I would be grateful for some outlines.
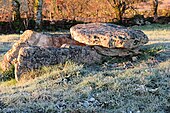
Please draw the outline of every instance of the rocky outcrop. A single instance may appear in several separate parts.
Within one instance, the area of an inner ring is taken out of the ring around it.
[[[20,49],[17,61],[18,61],[15,65],[15,76],[17,80],[20,79],[20,75],[30,70],[39,68],[43,66],[47,66],[56,64],[63,63],[69,60],[79,63],[83,63],[90,64],[103,61],[102,60],[102,55],[98,54],[95,50],[90,47],[86,46],[80,47],[82,46],[70,46],[67,48],[46,48],[35,46],[31,46],[33,47],[25,47]]]
[[[86,44],[83,44],[71,39],[70,36],[70,34],[62,34],[52,35],[40,33],[29,30],[28,30],[24,32],[21,36],[19,41],[15,43],[12,47],[5,55],[1,65],[2,69],[5,70],[9,69],[10,66],[14,64],[15,64],[16,60],[18,56],[19,50],[24,47],[34,46],[45,47],[54,47],[58,48],[62,46],[64,44],[79,45],[83,46]]]
[[[133,30],[129,28],[129,29],[124,27],[112,24],[102,23],[91,23],[89,24],[79,24],[75,26],[73,26],[70,30],[72,38],[75,40],[88,45],[95,45],[102,46],[108,48],[119,48],[132,49],[140,46],[143,45],[148,42],[148,38],[142,31],[138,30]]]
[[[90,64],[98,62],[102,62],[107,56],[112,57],[139,54],[139,47],[144,44],[148,42],[148,38],[142,31],[129,29],[116,25],[112,24],[98,23],[93,23],[89,24],[83,24],[74,26],[70,30],[72,34],[60,34],[54,35],[39,33],[29,30],[25,31],[21,36],[19,41],[15,43],[11,49],[5,55],[1,66],[3,70],[8,70],[11,65],[15,65],[15,76],[16,80],[19,80],[23,74],[33,69],[36,69],[45,66],[53,65],[66,62],[68,60],[70,60],[79,63],[83,63]]]

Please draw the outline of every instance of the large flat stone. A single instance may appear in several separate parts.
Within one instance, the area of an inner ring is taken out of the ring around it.
[[[79,24],[70,28],[71,35],[73,39],[82,43],[89,45],[96,45],[105,47],[110,48],[121,48],[130,49],[138,47],[147,43],[148,42],[148,38],[143,32],[139,30],[135,30],[128,28],[112,24],[104,23],[91,23],[87,24]]]
[[[70,46],[67,48],[46,48],[35,46],[29,47],[24,47],[20,49],[18,56],[17,61],[15,65],[15,76],[16,80],[20,80],[22,74],[26,73],[31,70],[39,68],[43,66],[48,66],[66,62],[66,61],[70,60],[79,63],[83,63],[90,64],[98,62],[101,62],[103,58],[102,59],[102,55],[98,54],[95,50],[90,47],[86,46]]]

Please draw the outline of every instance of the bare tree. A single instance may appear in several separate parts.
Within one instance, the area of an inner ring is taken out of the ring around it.
[[[38,0],[38,3],[36,15],[36,21],[35,19],[36,24],[35,28],[38,30],[42,30],[42,12],[43,0]]]
[[[153,21],[156,21],[158,17],[157,11],[158,9],[158,0],[153,0],[153,13],[154,17]]]
[[[12,3],[13,10],[15,14],[14,15],[14,20],[19,21],[21,21],[20,10],[20,2],[17,0],[13,0]]]
[[[108,2],[112,7],[114,9],[118,19],[120,22],[121,23],[122,23],[123,15],[124,15],[126,11],[130,9],[135,10],[134,6],[132,5],[135,3],[141,1],[139,0],[107,0]]]
[[[127,10],[132,10],[136,12],[136,9],[138,9],[134,6],[141,2],[145,2],[148,0],[107,0],[110,5],[112,6],[113,10],[115,10],[116,16],[120,22],[121,24],[122,22],[123,17]]]

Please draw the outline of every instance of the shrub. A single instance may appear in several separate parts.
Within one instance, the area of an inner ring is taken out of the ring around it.
[[[4,71],[3,72],[1,68],[0,71],[2,71],[2,74],[0,78],[1,81],[5,81],[10,80],[15,78],[14,70],[15,71],[14,65],[12,65],[8,70]]]

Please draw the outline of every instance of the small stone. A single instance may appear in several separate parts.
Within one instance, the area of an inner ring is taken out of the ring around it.
[[[20,31],[20,34],[24,33],[22,32],[24,31]]]
[[[139,85],[139,87],[135,90],[141,92],[146,92],[147,90],[145,86],[146,85]]]
[[[70,45],[68,44],[64,44],[59,48],[70,48]]]
[[[84,101],[83,105],[85,108],[89,107],[89,102],[88,101]]]
[[[139,110],[135,113],[141,113]]]
[[[91,97],[89,100],[89,102],[94,102],[95,100],[95,98]]]
[[[145,21],[146,26],[147,25],[151,25],[151,22],[147,21]]]
[[[133,56],[135,57],[132,57],[132,61],[135,62],[138,60],[137,57]]]
[[[148,87],[148,91],[154,93],[158,91],[158,88],[153,89],[149,89]]]

